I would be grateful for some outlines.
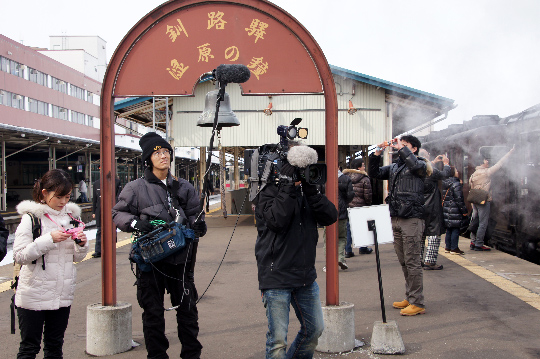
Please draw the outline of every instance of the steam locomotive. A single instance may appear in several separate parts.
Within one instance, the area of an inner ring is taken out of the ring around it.
[[[434,155],[446,153],[451,163],[459,173],[463,183],[464,195],[466,199],[469,189],[469,179],[476,166],[481,164],[484,158],[489,158],[492,166],[515,145],[515,150],[508,161],[492,177],[491,187],[493,200],[491,206],[490,222],[488,226],[487,245],[512,253],[521,258],[540,264],[540,216],[537,211],[540,207],[540,104],[539,104],[517,114],[504,118],[497,116],[476,116],[460,125],[451,125],[445,130],[433,132],[421,138],[422,146]],[[472,210],[471,205],[467,203],[468,209]]]

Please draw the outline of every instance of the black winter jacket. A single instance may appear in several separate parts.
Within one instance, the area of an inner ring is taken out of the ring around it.
[[[6,256],[7,252],[7,240],[9,235],[9,231],[7,229],[5,225],[5,222],[2,216],[0,214],[0,262]]]
[[[137,217],[146,220],[163,220],[167,222],[173,221],[176,217],[176,213],[172,204],[172,200],[163,182],[154,175],[151,170],[146,169],[144,177],[137,179],[126,184],[118,197],[118,202],[113,208],[112,213],[114,222],[118,228],[125,232],[132,232],[131,222]],[[180,206],[179,213],[191,223],[192,225],[200,210],[199,197],[194,187],[187,181],[183,179],[175,180],[169,172],[167,179],[167,187],[171,189],[175,189],[178,196]],[[158,262],[176,264],[185,263],[186,259],[191,259],[191,252],[188,254],[186,250],[181,250]],[[204,220],[204,212],[200,217]]]
[[[468,213],[464,199],[462,188],[462,185],[457,177],[450,177],[443,181],[443,196],[444,200],[443,207],[443,214],[445,226],[448,228],[459,228],[463,220],[466,220],[467,216],[463,216]]]
[[[389,194],[385,201],[389,204],[390,216],[404,218],[424,218],[424,178],[429,175],[427,161],[420,157],[415,156],[408,147],[403,147],[398,152],[398,160],[390,165],[386,166],[380,167],[381,156],[370,154],[369,168],[368,173],[370,177],[388,181],[389,185]]]
[[[439,180],[443,180],[447,178],[451,175],[451,166],[445,165],[441,171],[433,166],[431,175],[426,177],[424,181],[424,194],[425,224],[424,236],[437,236],[441,234],[445,231],[443,219],[442,206],[442,199],[438,184]],[[428,161],[428,166],[432,166],[431,165]]]
[[[338,178],[338,194],[339,220],[343,220],[348,218],[348,213],[347,209],[349,204],[353,199],[355,194],[354,191],[351,179],[347,175],[340,174]]]
[[[281,288],[300,287],[313,283],[317,277],[315,268],[316,248],[318,240],[317,224],[327,226],[337,221],[338,213],[333,203],[313,187],[307,188],[304,194],[300,187],[293,184],[283,184],[279,186],[268,184],[258,195],[255,200],[256,206],[255,212],[258,235],[255,247],[255,254],[257,262],[259,286],[260,290]]]

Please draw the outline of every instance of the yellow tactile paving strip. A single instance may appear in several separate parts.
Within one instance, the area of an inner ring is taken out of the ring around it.
[[[439,250],[439,255],[441,255],[489,282],[501,289],[520,299],[540,311],[540,295],[536,294],[525,288],[481,266],[480,266],[460,255],[454,255],[444,252],[442,246]]]

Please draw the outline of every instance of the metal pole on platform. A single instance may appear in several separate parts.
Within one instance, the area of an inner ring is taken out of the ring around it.
[[[374,242],[376,258],[376,262],[378,277],[380,297],[380,301],[382,314],[382,319],[383,323],[387,323],[386,318],[384,300],[381,269],[378,244],[376,227],[375,220],[368,220],[367,222],[368,226],[368,230],[373,231],[374,238]]]

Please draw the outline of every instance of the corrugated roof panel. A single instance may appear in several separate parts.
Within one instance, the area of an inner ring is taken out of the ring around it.
[[[227,88],[232,108],[241,123],[240,127],[224,128],[221,132],[221,142],[223,146],[259,146],[266,143],[275,143],[280,141],[276,131],[278,125],[288,125],[294,118],[299,117],[303,119],[300,126],[309,128],[309,134],[306,145],[325,145],[325,116],[323,95],[288,95],[268,97],[269,96],[242,96],[238,84],[229,84]],[[338,140],[340,145],[367,145],[383,141],[386,115],[384,90],[335,75],[338,93]],[[196,127],[196,123],[203,110],[206,93],[215,88],[210,82],[197,85],[194,97],[180,97],[174,99],[173,112],[173,136],[176,146],[208,146],[212,129]],[[353,102],[354,107],[359,108],[354,115],[348,115],[349,99]],[[266,116],[263,111],[272,101],[272,116]],[[355,89],[354,97],[352,93],[353,82]]]

